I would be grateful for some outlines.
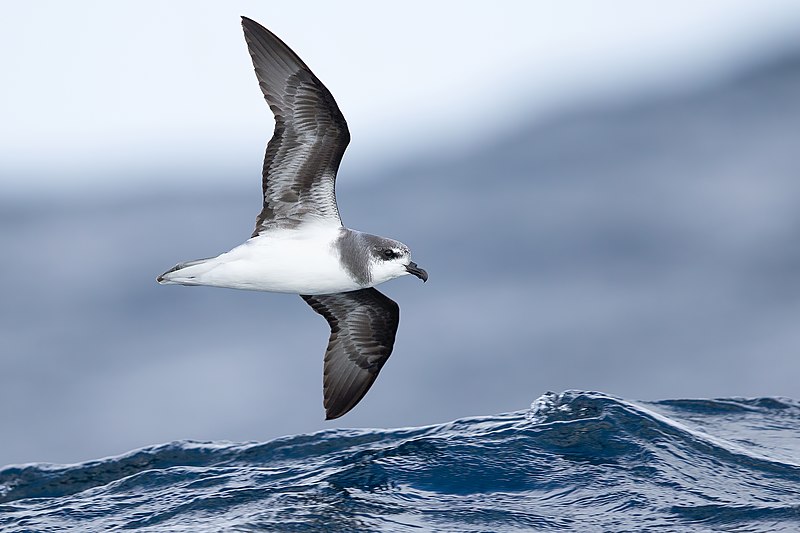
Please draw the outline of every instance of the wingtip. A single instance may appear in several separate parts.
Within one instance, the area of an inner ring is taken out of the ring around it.
[[[349,411],[349,409],[345,411],[333,411],[335,410],[328,408],[330,409],[326,409],[326,413],[325,420],[327,421],[334,420],[341,417]]]
[[[241,24],[244,30],[251,30],[255,27],[259,27],[259,24],[252,19],[243,15],[241,17]]]
[[[257,28],[263,27],[263,26],[254,20],[246,16],[242,15],[241,18],[241,23],[243,27],[248,29]]]

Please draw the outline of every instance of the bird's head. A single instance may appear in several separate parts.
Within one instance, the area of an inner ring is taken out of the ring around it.
[[[429,278],[426,271],[419,267],[411,259],[411,251],[405,244],[391,239],[377,238],[370,243],[369,251],[370,257],[370,268],[372,280],[376,284],[395,278],[410,274],[420,278],[424,283]]]

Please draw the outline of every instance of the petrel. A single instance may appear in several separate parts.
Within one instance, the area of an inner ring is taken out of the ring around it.
[[[328,322],[331,331],[324,359],[323,388],[326,419],[334,419],[347,413],[364,397],[392,352],[399,321],[399,305],[373,287],[391,279],[411,274],[427,282],[428,273],[412,261],[410,249],[399,241],[353,230],[342,225],[335,197],[335,181],[339,165],[350,138],[348,126],[331,93],[296,54],[273,33],[249,18],[242,17],[244,34],[261,90],[275,118],[274,133],[267,146],[262,172],[263,204],[252,236],[242,244],[215,257],[180,263],[157,278],[160,284],[202,285],[271,292],[296,293]]]

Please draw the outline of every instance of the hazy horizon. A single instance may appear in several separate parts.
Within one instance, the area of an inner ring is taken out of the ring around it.
[[[77,32],[90,61],[41,71],[77,93],[105,74],[85,71],[107,55],[127,49],[133,67],[146,65],[161,48],[174,46],[144,79],[92,102],[93,92],[63,97],[67,109],[59,110],[57,90],[1,155],[0,243],[5,259],[0,266],[0,415],[0,464],[35,461],[74,462],[176,439],[253,441],[335,427],[406,427],[521,409],[548,390],[582,389],[639,399],[696,397],[800,395],[798,252],[800,167],[796,147],[800,86],[800,46],[774,35],[775,48],[753,49],[766,27],[750,28],[729,21],[759,22],[744,4],[710,3],[680,20],[678,7],[664,22],[645,16],[636,32],[613,43],[638,42],[640,31],[661,27],[637,52],[663,60],[687,24],[702,34],[720,6],[735,5],[717,29],[716,49],[673,58],[672,69],[626,67],[639,81],[616,79],[614,67],[595,85],[574,85],[558,107],[534,93],[524,101],[526,72],[488,104],[467,90],[431,118],[429,99],[417,106],[374,88],[392,79],[393,70],[372,71],[349,61],[361,36],[381,33],[366,20],[346,20],[341,42],[331,44],[308,37],[333,34],[324,7],[307,27],[290,8],[282,14],[280,36],[299,48],[343,106],[354,135],[337,184],[339,207],[347,226],[397,238],[411,246],[415,260],[431,274],[427,284],[405,278],[380,286],[402,309],[396,349],[368,396],[344,419],[325,423],[321,402],[322,358],[329,330],[298,296],[156,285],[155,277],[177,262],[224,252],[249,236],[260,204],[260,173],[264,145],[273,125],[254,81],[238,27],[238,8],[261,21],[269,18],[252,3],[240,2],[189,13],[167,42],[163,18],[186,3],[149,12],[108,6],[62,25],[49,18],[35,48],[24,25],[2,39],[24,36],[14,73],[30,73],[30,59],[71,29],[94,27],[98,13],[132,14],[127,28],[139,37],[99,52],[91,46],[95,34]],[[408,50],[405,68],[424,56],[447,11],[439,10],[423,23],[419,42]],[[17,120],[41,96],[40,78],[13,77],[17,97],[26,82],[38,81],[29,101],[19,101]],[[363,53],[399,58],[403,48],[388,35]],[[237,73],[185,96],[194,76],[215,78],[221,65]],[[223,143],[191,144],[175,124],[225,138]],[[583,41],[571,48],[576,57],[620,65],[612,47],[581,56]],[[7,173],[8,152],[21,145],[19,187]],[[109,117],[114,99],[139,92],[148,97]],[[169,66],[180,51],[208,70]],[[427,89],[421,77],[410,77],[411,102]],[[441,47],[454,55],[469,23]],[[187,44],[196,40],[225,46],[202,54]],[[72,138],[65,133],[83,112],[89,123]],[[591,19],[569,27],[569,10],[554,18],[572,29],[592,26]],[[441,100],[452,80],[440,80],[429,89]],[[127,120],[142,111],[140,129],[126,130]],[[795,9],[769,19],[788,26]],[[456,63],[464,68],[477,48],[468,48]],[[105,132],[113,151],[91,141]],[[466,131],[479,115],[485,130]],[[608,11],[601,33],[615,29]],[[6,139],[22,123],[7,122]],[[109,64],[110,78],[127,71]],[[381,132],[381,120],[394,121],[389,132]],[[58,123],[38,138],[48,119]],[[198,122],[181,122],[190,109]],[[418,72],[429,73],[435,62],[426,62]],[[501,30],[499,15],[486,24]]]

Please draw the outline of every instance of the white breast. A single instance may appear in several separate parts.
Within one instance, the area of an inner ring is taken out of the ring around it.
[[[184,270],[192,277],[192,284],[251,290],[305,294],[326,294],[356,290],[361,288],[341,266],[335,244],[339,236],[339,228],[323,227],[306,228],[299,230],[279,230],[255,237],[226,253]]]

